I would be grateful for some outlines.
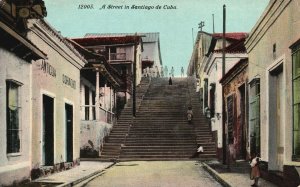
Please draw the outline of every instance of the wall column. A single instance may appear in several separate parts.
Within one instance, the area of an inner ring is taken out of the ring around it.
[[[112,86],[110,86],[110,113],[111,111],[110,120],[112,124],[113,115],[112,117],[112,111],[113,113],[112,108]]]
[[[83,106],[85,105],[85,88],[84,84],[80,83],[80,97],[81,95],[80,105]],[[80,107],[81,120],[85,120],[85,107]]]
[[[96,92],[95,96],[96,94],[95,103],[96,119],[98,122],[100,119],[100,99],[99,95],[100,89],[99,91],[100,83],[100,74],[97,68],[96,70]]]
[[[89,120],[93,120],[93,106],[92,108],[93,102],[92,95],[92,91],[93,90],[89,89]]]
[[[106,102],[107,96],[106,92],[107,86],[106,80],[105,79],[104,92],[104,104],[103,108],[105,109],[105,122],[108,122],[108,118],[107,105],[107,100]]]

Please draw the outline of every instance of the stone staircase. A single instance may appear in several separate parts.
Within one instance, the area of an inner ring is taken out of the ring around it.
[[[125,139],[127,135],[128,134],[133,122],[132,113],[132,101],[130,98],[122,111],[116,125],[114,125],[112,130],[110,133],[109,137],[106,138],[101,154],[100,160],[107,161],[113,161],[118,159],[120,154],[121,148],[124,145]],[[137,109],[139,105],[140,105],[145,93],[147,92],[150,82],[151,81],[147,78],[143,78],[139,85],[137,86],[136,91],[136,103]]]
[[[137,89],[137,108],[136,117],[132,119],[132,110],[131,106],[125,107],[117,123],[114,127],[103,148],[100,160],[117,160],[121,161],[140,160],[183,160],[190,159],[196,149],[198,143],[204,146],[204,153],[200,155],[200,159],[207,160],[216,158],[215,144],[212,140],[212,137],[208,123],[200,111],[200,105],[199,98],[194,90],[193,81],[187,78],[173,78],[173,85],[168,85],[168,78],[153,78],[149,86],[148,78],[143,80]],[[194,114],[193,124],[188,124],[186,117],[186,113],[188,105],[192,105]]]

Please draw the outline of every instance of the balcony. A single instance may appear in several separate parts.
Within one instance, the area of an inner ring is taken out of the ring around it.
[[[127,60],[126,59],[126,53],[110,53],[110,59],[109,57],[110,61]]]

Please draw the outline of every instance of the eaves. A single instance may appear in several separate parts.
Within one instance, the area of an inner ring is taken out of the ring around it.
[[[253,28],[250,33],[248,38],[247,38],[245,42],[245,46],[249,54],[253,49],[260,41],[267,32],[276,21],[281,14],[286,8],[292,0],[272,0],[274,1],[270,1],[267,7]]]

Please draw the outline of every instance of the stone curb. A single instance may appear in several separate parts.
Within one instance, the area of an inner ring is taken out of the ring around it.
[[[204,169],[215,179],[224,186],[227,187],[231,187],[231,185],[227,182],[226,181],[226,180],[222,178],[220,174],[213,169],[208,165],[206,163],[202,162],[203,166]]]
[[[100,174],[105,170],[115,165],[117,163],[116,162],[112,163],[112,164],[108,166],[103,169],[96,171],[86,176],[84,176],[80,178],[70,182],[64,183],[60,185],[56,186],[59,187],[70,187],[80,183],[91,178]]]

